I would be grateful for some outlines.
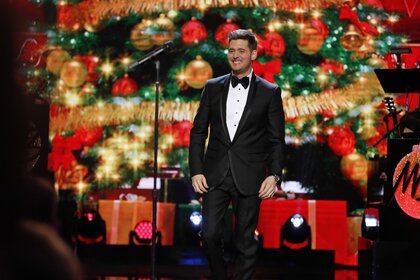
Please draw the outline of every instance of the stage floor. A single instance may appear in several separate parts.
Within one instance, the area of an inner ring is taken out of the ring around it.
[[[320,250],[313,250],[302,252],[296,251],[292,252],[276,249],[261,249],[259,253],[259,260],[255,276],[255,280],[268,279],[298,279],[347,280],[364,279],[358,277],[357,267],[345,267],[334,265],[334,251]],[[138,246],[134,247],[117,245],[111,245],[93,248],[79,248],[78,253],[83,265],[88,279],[121,280],[130,279],[150,279],[151,272],[150,257],[150,247]],[[161,280],[183,279],[188,280],[200,280],[209,279],[210,272],[207,266],[207,262],[199,248],[180,248],[164,246],[157,249],[156,260],[156,276]],[[230,272],[233,272],[233,250],[226,248],[226,259]]]

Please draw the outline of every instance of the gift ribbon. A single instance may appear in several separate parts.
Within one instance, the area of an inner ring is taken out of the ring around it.
[[[316,249],[317,248],[316,239],[316,200],[308,200],[308,224],[310,225],[311,231],[311,235],[312,237],[311,241],[312,241],[311,247],[312,249]]]
[[[365,35],[378,35],[379,33],[376,28],[368,24],[369,23],[359,21],[359,19],[356,11],[352,11],[349,6],[342,6],[344,7],[340,7],[340,12],[339,19],[342,20],[347,20],[358,27],[364,36]]]
[[[65,138],[59,135],[57,135],[52,142],[52,150],[50,154],[49,152],[48,159],[48,169],[51,170],[57,171],[61,166],[65,169],[69,169],[76,160],[71,151],[81,149],[81,145],[80,141],[78,137],[72,136]]]
[[[273,60],[263,64],[257,61],[254,61],[252,65],[254,71],[257,76],[260,76],[272,83],[274,83],[274,75],[276,74],[280,74],[281,68],[281,61],[282,60],[278,59],[277,60]]]

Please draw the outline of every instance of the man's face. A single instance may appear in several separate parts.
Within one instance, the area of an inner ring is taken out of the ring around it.
[[[231,68],[234,75],[241,78],[249,74],[251,70],[252,65],[252,61],[256,59],[257,55],[257,51],[255,50],[251,51],[249,47],[248,41],[243,39],[237,39],[235,40],[231,40],[229,44],[228,51],[228,62]]]

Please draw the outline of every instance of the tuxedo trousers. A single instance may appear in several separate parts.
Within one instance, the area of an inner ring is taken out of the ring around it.
[[[234,245],[236,250],[235,273],[233,279],[238,280],[245,280],[252,279],[257,261],[258,247],[258,241],[255,235],[255,230],[257,226],[261,200],[258,195],[246,196],[240,194],[235,186],[230,170],[227,176],[219,186],[203,194],[202,215],[202,242],[204,251],[208,260],[212,275],[210,279],[217,280],[223,280],[228,279],[227,265],[224,259],[223,252],[224,216],[231,202],[232,202],[234,217]]]

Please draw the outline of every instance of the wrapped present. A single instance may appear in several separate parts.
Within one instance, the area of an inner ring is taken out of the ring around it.
[[[129,232],[134,229],[135,226],[139,221],[146,220],[152,221],[152,202],[148,201],[138,202],[140,201],[114,200],[99,200],[99,211],[106,224],[107,244],[116,245],[129,244]],[[157,203],[157,229],[161,234],[161,245],[173,245],[175,210],[176,205],[172,203]]]
[[[314,200],[264,200],[261,205],[258,227],[258,231],[263,235],[264,244],[264,248],[280,248],[281,228],[288,218],[294,214],[300,214],[307,222],[311,229],[311,235],[312,239],[311,248],[317,250],[335,250],[335,262],[339,264],[348,264],[347,239],[348,235],[347,224],[346,201],[338,201],[324,200],[320,201]]]

